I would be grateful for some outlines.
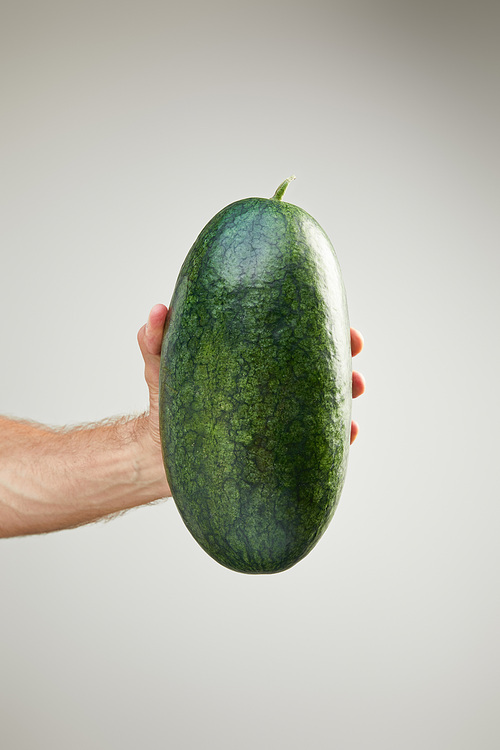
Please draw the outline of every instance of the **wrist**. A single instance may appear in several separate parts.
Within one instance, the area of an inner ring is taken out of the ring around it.
[[[166,476],[162,456],[160,439],[158,431],[152,423],[152,417],[150,413],[145,413],[132,420],[129,424],[133,434],[133,440],[135,447],[134,467],[135,471],[135,485],[137,489],[137,499],[143,498],[138,504],[142,504],[166,497],[170,497],[171,493]]]

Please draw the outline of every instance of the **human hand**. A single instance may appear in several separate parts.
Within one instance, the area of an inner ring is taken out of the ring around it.
[[[161,446],[159,427],[159,389],[160,357],[163,334],[169,311],[165,305],[157,304],[150,311],[147,323],[140,329],[137,336],[139,345],[145,364],[145,378],[149,392],[148,429],[155,445]]]
[[[353,370],[352,377],[352,394],[353,398],[356,398],[363,394],[365,390],[365,381],[361,373]],[[364,342],[363,338],[360,332],[353,328],[350,329],[351,341],[351,352],[353,357],[360,353],[362,350]],[[351,432],[350,443],[352,444],[356,438],[359,432],[359,425],[353,420],[351,424]]]
[[[145,364],[145,377],[149,392],[149,401],[148,428],[155,444],[160,447],[159,420],[159,389],[160,355],[164,328],[168,318],[169,310],[164,304],[157,304],[152,309],[149,315],[147,323],[138,331],[138,341]],[[355,399],[365,392],[365,381],[360,372],[352,371],[352,395]],[[352,357],[358,355],[362,350],[364,342],[361,333],[352,327],[350,331]],[[350,442],[353,443],[359,432],[359,425],[353,420],[351,424],[351,431]]]

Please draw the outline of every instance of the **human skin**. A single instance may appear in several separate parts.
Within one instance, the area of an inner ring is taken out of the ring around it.
[[[149,392],[149,409],[140,416],[106,420],[97,424],[55,429],[44,425],[0,416],[0,537],[10,537],[49,532],[81,526],[154,501],[171,496],[163,465],[159,429],[159,387],[160,353],[164,328],[168,323],[168,307],[159,303],[153,307],[146,323],[138,332],[138,342],[145,364],[145,378]],[[365,383],[361,374],[353,371],[352,392],[354,399],[365,391]],[[363,349],[363,338],[357,330],[351,328],[351,350],[354,357]],[[351,427],[351,444],[360,430],[353,420]]]

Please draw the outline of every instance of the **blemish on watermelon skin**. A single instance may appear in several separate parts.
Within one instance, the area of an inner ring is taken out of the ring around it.
[[[324,533],[338,504],[345,477],[349,446],[351,411],[351,354],[347,303],[339,265],[332,244],[317,222],[300,208],[277,197],[282,184],[272,199],[252,198],[237,201],[219,212],[200,233],[182,266],[172,298],[170,321],[163,340],[160,379],[160,427],[165,468],[174,499],[188,530],[210,556],[229,569],[247,573],[272,573],[286,570],[305,557]]]

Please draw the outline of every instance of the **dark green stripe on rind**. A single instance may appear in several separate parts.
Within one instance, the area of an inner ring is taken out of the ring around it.
[[[292,566],[312,549],[328,525],[337,504],[344,481],[349,443],[351,408],[351,362],[348,314],[340,271],[331,243],[314,219],[296,206],[275,200],[253,198],[234,203],[216,215],[199,236],[182,266],[172,300],[170,322],[163,341],[160,380],[160,429],[167,475],[177,507],[192,535],[215,560],[232,569],[252,573],[278,572]]]

